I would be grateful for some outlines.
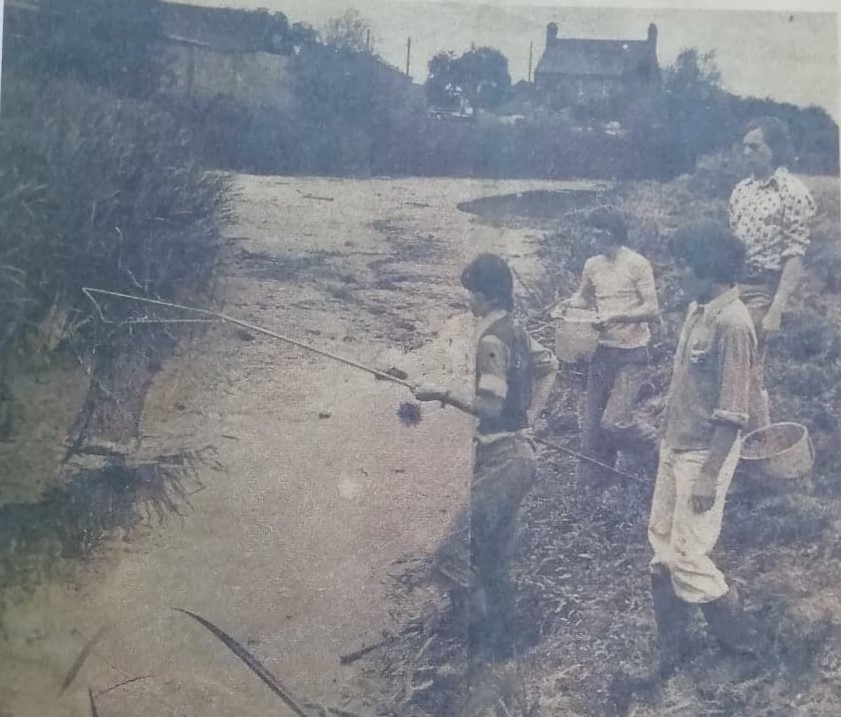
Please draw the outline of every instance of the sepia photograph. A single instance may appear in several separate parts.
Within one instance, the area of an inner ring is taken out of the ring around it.
[[[833,3],[585,0],[555,5],[533,0],[0,0],[0,717],[839,717],[841,711],[841,224],[839,14]]]

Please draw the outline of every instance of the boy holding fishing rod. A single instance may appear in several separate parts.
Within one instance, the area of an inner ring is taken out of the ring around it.
[[[468,611],[468,639],[471,656],[499,661],[512,655],[514,588],[508,571],[518,509],[535,478],[534,450],[526,433],[544,407],[553,386],[558,363],[552,353],[532,339],[513,317],[513,276],[510,268],[500,256],[482,253],[464,269],[460,280],[470,297],[470,309],[478,321],[474,335],[475,375],[472,398],[437,387],[414,387],[416,400],[440,402],[476,416],[474,467],[469,507],[456,521],[454,529],[436,554],[436,572],[454,600]]]

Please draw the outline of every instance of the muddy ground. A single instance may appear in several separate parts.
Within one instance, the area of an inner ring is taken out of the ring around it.
[[[423,601],[405,600],[406,566],[421,565],[464,500],[470,475],[471,424],[453,411],[428,408],[420,425],[409,430],[398,421],[394,411],[411,396],[403,389],[241,329],[218,324],[185,344],[157,377],[146,405],[138,461],[174,451],[214,448],[222,473],[203,463],[173,498],[179,516],[153,495],[137,494],[139,523],[96,525],[92,551],[70,556],[43,543],[43,560],[29,566],[41,538],[30,529],[44,513],[37,501],[64,452],[60,442],[81,384],[71,356],[22,375],[16,386],[18,403],[35,407],[4,447],[4,551],[27,564],[17,589],[4,591],[4,638],[0,645],[0,713],[13,716],[90,715],[88,687],[95,692],[100,715],[218,715],[283,713],[274,696],[214,638],[171,608],[186,608],[207,617],[248,646],[301,700],[368,713],[380,698],[381,679],[370,682],[370,658],[342,664],[339,657],[401,632]],[[457,275],[468,257],[482,249],[508,256],[527,284],[538,281],[537,241],[543,234],[525,221],[478,217],[471,202],[484,197],[534,191],[591,190],[597,185],[449,180],[336,180],[239,177],[237,217],[217,291],[221,311],[380,368],[398,368],[417,380],[458,384],[465,380],[471,327]],[[85,642],[104,624],[110,625],[67,690],[60,695],[62,681]],[[71,491],[53,495],[51,505],[66,505]],[[108,688],[133,677],[144,678],[106,692]]]

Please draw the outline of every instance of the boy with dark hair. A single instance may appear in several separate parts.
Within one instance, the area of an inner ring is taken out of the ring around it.
[[[685,292],[693,299],[679,339],[670,386],[664,430],[648,532],[654,554],[651,564],[651,591],[662,649],[661,672],[668,675],[686,655],[686,634],[689,606],[699,605],[712,633],[728,648],[736,652],[754,653],[760,640],[741,609],[737,595],[709,556],[719,537],[727,492],[740,455],[740,434],[748,422],[749,395],[752,369],[756,360],[756,337],[750,315],[734,285],[744,257],[744,246],[723,227],[713,222],[682,227],[672,238],[671,251],[679,266]]]
[[[502,660],[512,654],[514,590],[508,571],[518,509],[534,480],[535,470],[533,448],[525,433],[544,406],[555,377],[558,362],[552,354],[532,339],[513,317],[513,276],[505,260],[495,254],[483,254],[474,259],[463,272],[460,280],[469,293],[471,311],[477,319],[475,338],[475,376],[473,398],[459,398],[454,392],[434,387],[417,387],[414,392],[417,399],[452,405],[476,416],[475,457],[469,508],[455,521],[455,528],[436,555],[436,571],[456,602],[468,609],[470,650],[472,654]]]
[[[613,206],[599,206],[587,216],[586,223],[593,238],[596,254],[586,261],[578,291],[569,299],[561,302],[553,314],[557,316],[567,308],[589,309],[598,313],[599,345],[589,364],[584,411],[581,422],[581,452],[608,465],[615,465],[618,449],[632,450],[647,457],[653,456],[657,449],[657,431],[635,417],[633,408],[648,365],[648,347],[652,337],[648,323],[659,317],[658,301],[651,264],[646,258],[627,247],[628,228],[623,214]],[[599,467],[586,463],[581,465],[582,479],[588,483],[597,483],[604,475]]]

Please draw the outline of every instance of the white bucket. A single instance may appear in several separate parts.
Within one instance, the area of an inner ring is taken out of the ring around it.
[[[592,357],[598,345],[599,333],[595,326],[596,316],[595,312],[578,309],[568,309],[555,318],[555,353],[558,359],[567,363],[573,363]]]
[[[782,422],[752,431],[742,439],[741,459],[747,465],[753,466],[768,477],[783,480],[798,479],[810,477],[815,460],[814,449],[807,428],[799,423],[789,422]]]

